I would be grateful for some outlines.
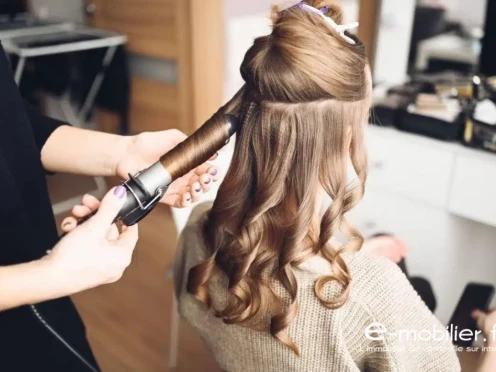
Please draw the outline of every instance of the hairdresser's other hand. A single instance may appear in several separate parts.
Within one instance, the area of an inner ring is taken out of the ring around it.
[[[496,309],[492,309],[488,313],[478,310],[474,310],[471,315],[473,319],[475,319],[477,323],[477,327],[483,332],[488,346],[495,347],[496,345]]]
[[[148,132],[130,137],[122,137],[125,142],[115,165],[116,175],[126,180],[128,179],[128,174],[134,174],[158,161],[161,156],[169,151],[188,137],[180,131],[175,129],[156,132]],[[185,207],[201,198],[201,195],[209,190],[214,182],[218,181],[218,169],[207,163],[205,163],[186,175],[178,179],[171,184],[161,202],[176,207]]]
[[[399,263],[407,254],[408,249],[404,241],[397,237],[386,235],[380,235],[382,236],[373,237],[366,240],[363,245],[361,250],[365,252],[381,256],[388,258],[394,262]]]
[[[129,266],[138,237],[137,226],[124,227],[121,233],[112,222],[124,203],[126,196],[126,190],[122,185],[109,191],[101,203],[97,201],[98,211],[93,217],[83,224],[72,229],[73,231],[62,239],[45,258],[53,267],[53,271],[67,286],[67,293],[74,293],[100,285],[115,282],[121,277],[125,270]]]

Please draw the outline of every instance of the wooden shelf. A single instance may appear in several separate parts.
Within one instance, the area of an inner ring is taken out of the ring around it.
[[[179,113],[178,108],[179,100],[178,87],[151,80],[141,79],[132,79],[132,92],[130,116],[130,132],[134,134],[145,131],[154,131],[166,129],[171,129],[177,127],[179,120]]]
[[[166,59],[174,59],[178,58],[177,15],[176,8],[178,3],[173,0],[145,0],[135,1],[113,0],[94,0],[97,9],[94,18],[94,23],[96,27],[107,29],[124,34],[128,37],[128,50],[133,53],[141,54]]]

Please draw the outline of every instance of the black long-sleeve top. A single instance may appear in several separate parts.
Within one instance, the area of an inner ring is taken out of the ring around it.
[[[0,266],[5,266],[28,262],[39,259],[58,242],[58,236],[46,183],[46,173],[42,166],[40,153],[50,135],[63,123],[40,115],[32,108],[27,106],[20,96],[12,75],[12,71],[3,49],[0,44]],[[85,371],[89,370],[54,337],[39,320],[29,305],[18,308],[0,312],[0,371]],[[85,329],[73,304],[67,297],[37,305],[37,310],[53,328],[57,330],[73,347],[93,362],[91,352],[85,338]]]

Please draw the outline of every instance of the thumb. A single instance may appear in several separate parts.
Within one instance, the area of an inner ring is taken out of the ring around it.
[[[485,315],[486,314],[478,309],[474,309],[471,313],[471,317],[475,320],[477,320],[481,317]]]
[[[187,137],[185,134],[178,130],[174,129],[171,129],[152,133],[152,138],[147,142],[148,151],[157,152],[161,155],[165,152],[169,151],[185,140]]]
[[[480,330],[484,331],[484,325],[487,314],[477,309],[474,309],[471,314],[472,318],[476,321],[477,327]]]
[[[106,234],[106,233],[126,201],[127,191],[125,186],[121,185],[117,187],[110,190],[104,197],[99,208],[97,213],[88,221],[88,225],[91,225],[91,228],[96,231],[100,234]]]

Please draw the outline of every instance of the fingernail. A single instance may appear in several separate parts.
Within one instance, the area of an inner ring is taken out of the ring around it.
[[[121,199],[125,198],[125,197],[127,193],[126,188],[124,186],[120,185],[114,191],[114,195]]]
[[[211,178],[207,178],[204,182],[205,184],[209,184],[211,182]]]
[[[190,201],[191,200],[191,196],[188,192],[186,199],[186,201]]]
[[[197,192],[200,192],[201,191],[201,187],[199,187],[195,188],[196,193]]]
[[[65,227],[72,224],[71,223],[69,220],[67,223],[66,221],[63,225],[63,227]]]
[[[215,176],[217,173],[218,172],[217,169],[214,168],[210,173],[211,175]]]

